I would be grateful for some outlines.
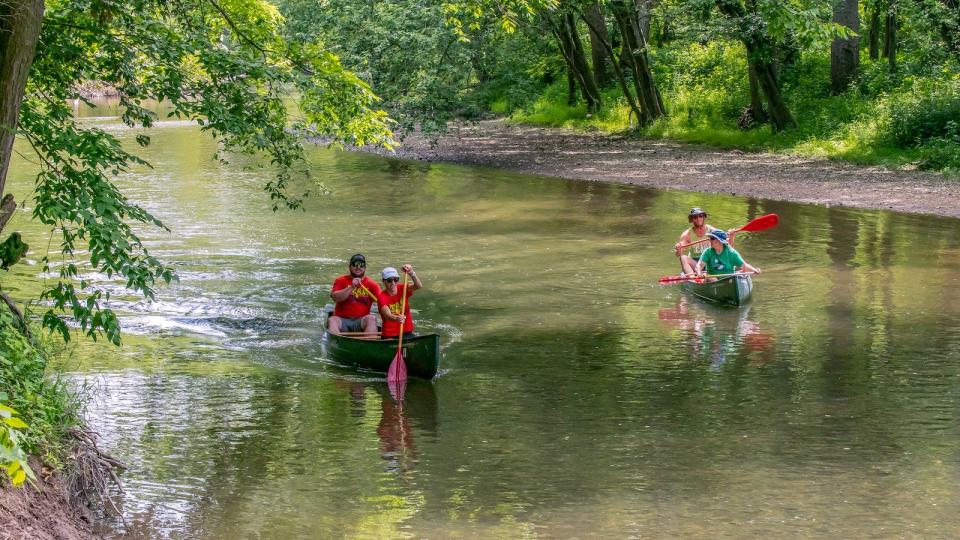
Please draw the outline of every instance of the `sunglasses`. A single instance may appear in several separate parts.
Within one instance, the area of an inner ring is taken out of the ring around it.
[[[351,267],[356,268],[364,268],[366,267],[365,263],[357,262],[355,262],[351,264]]]
[[[391,278],[387,278],[383,281],[388,282],[392,282],[396,283],[399,282],[399,278],[397,277],[393,277]]]

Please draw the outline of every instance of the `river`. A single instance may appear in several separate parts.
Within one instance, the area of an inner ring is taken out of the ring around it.
[[[311,175],[330,192],[308,199],[305,210],[273,212],[263,188],[272,173],[249,158],[215,161],[216,144],[194,125],[160,122],[143,154],[150,163],[119,178],[123,192],[159,217],[172,231],[138,228],[151,252],[177,269],[179,282],[159,288],[153,302],[125,293],[121,282],[82,268],[94,285],[109,290],[125,332],[121,348],[77,338],[61,366],[65,379],[89,396],[86,415],[106,451],[129,464],[116,535],[154,538],[749,537],[958,537],[960,531],[960,220],[553,179],[458,166],[409,162],[315,147],[308,152]],[[382,378],[337,367],[322,355],[318,323],[332,283],[358,250],[366,255],[371,271],[411,262],[425,284],[411,299],[418,328],[442,335],[442,375],[431,383],[413,381],[402,404],[393,401]],[[671,249],[692,205],[706,207],[711,224],[731,228],[765,213],[779,213],[781,226],[737,240],[746,260],[761,268],[751,305],[736,310],[709,305],[656,280],[679,270]],[[42,286],[39,265],[20,264],[3,287],[19,297],[35,296]],[[20,201],[30,189],[32,164],[16,155],[10,172]],[[32,246],[44,246],[50,237],[21,213],[9,230],[22,229]],[[93,121],[135,149],[134,132],[102,117]]]

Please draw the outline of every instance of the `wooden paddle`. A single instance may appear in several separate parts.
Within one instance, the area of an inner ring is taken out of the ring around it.
[[[756,218],[739,228],[733,230],[730,234],[731,238],[735,234],[742,232],[756,232],[766,230],[777,226],[779,222],[779,218],[777,214],[768,214]],[[703,239],[680,245],[681,250],[691,246],[709,242],[711,238],[703,238]]]
[[[711,275],[707,274],[701,276],[697,275],[675,276],[664,276],[659,279],[659,283],[662,285],[666,285],[690,281],[701,280],[707,278],[721,278],[750,275],[754,274],[754,272],[739,272],[734,273]]]
[[[398,345],[398,350],[389,367],[387,377],[388,385],[392,383],[394,384],[407,379],[407,369],[402,354],[402,344],[404,332],[405,321],[400,326]],[[402,317],[406,315],[406,306],[408,275],[405,271],[404,274],[401,308],[400,312]]]

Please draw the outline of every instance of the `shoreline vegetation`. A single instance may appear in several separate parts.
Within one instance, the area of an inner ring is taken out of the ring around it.
[[[86,426],[81,413],[83,397],[70,389],[50,371],[51,360],[66,353],[53,337],[47,337],[35,328],[23,333],[21,323],[4,313],[0,317],[0,420],[0,464],[4,471],[0,476],[0,534],[4,538],[57,539],[76,540],[97,537],[99,519],[117,510],[110,493],[112,489],[122,489],[115,470],[124,468],[123,464],[101,452],[96,443],[96,434]]]

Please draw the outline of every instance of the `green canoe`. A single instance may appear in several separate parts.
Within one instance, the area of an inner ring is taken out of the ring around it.
[[[333,334],[324,329],[323,345],[326,355],[341,364],[382,373],[386,373],[397,351],[398,343],[396,339],[367,339]],[[428,334],[404,338],[402,348],[409,376],[431,380],[438,372],[440,357],[439,334]]]
[[[741,306],[748,302],[752,294],[753,287],[751,275],[740,275],[721,278],[716,281],[704,283],[685,282],[681,285],[682,289],[696,296],[710,301],[728,305]]]

